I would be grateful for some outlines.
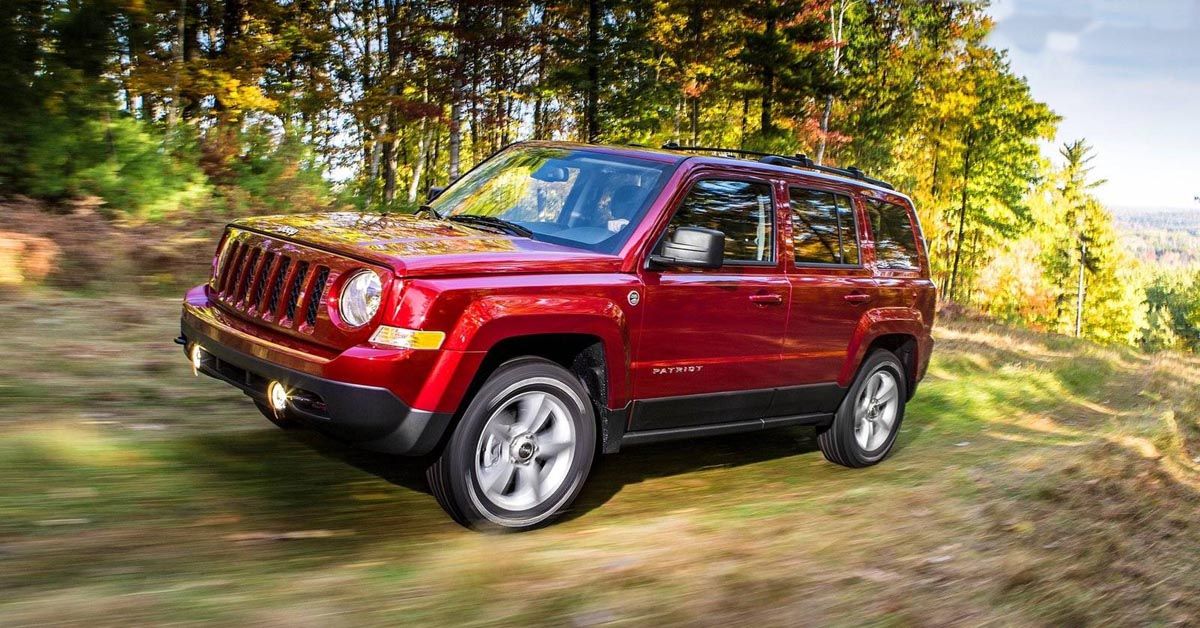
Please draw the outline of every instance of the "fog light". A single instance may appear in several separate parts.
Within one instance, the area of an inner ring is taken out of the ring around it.
[[[268,387],[268,396],[271,407],[277,412],[282,412],[286,410],[288,398],[288,392],[282,384],[276,381],[272,381]]]
[[[204,352],[200,345],[194,344],[191,349],[190,356],[191,363],[194,375],[198,373],[202,365],[203,361]]]

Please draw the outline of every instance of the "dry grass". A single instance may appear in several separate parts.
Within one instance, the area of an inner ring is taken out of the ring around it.
[[[909,411],[896,454],[881,466],[854,472],[825,463],[806,429],[637,448],[601,460],[570,519],[550,528],[522,535],[479,535],[450,524],[426,493],[420,469],[407,460],[357,453],[308,434],[277,432],[239,394],[213,381],[193,378],[174,344],[178,308],[173,299],[106,297],[103,302],[56,292],[23,291],[0,294],[0,620],[0,624],[210,622],[238,625],[524,624],[997,624],[1188,623],[1200,616],[1200,391],[1200,360],[1178,355],[1151,356],[977,323],[958,323],[939,331],[936,360]]]

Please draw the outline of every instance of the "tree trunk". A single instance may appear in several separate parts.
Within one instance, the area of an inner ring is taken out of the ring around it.
[[[832,74],[836,78],[840,71],[841,45],[844,32],[844,17],[849,5],[849,0],[839,0],[837,8],[830,6],[830,23],[834,45],[831,50],[832,58]],[[820,134],[816,160],[816,164],[823,164],[834,97],[831,93],[826,95],[825,103],[820,126]]]
[[[748,127],[748,118],[750,102],[750,96],[749,92],[743,93],[740,127],[739,149],[745,149]]]
[[[451,182],[459,177],[462,134],[461,126],[463,115],[462,103],[463,93],[463,77],[466,61],[466,48],[463,41],[468,33],[469,23],[469,17],[460,2],[456,8],[455,59],[451,69],[450,112],[448,123],[449,128],[448,149],[448,175]]]
[[[1085,274],[1087,249],[1086,242],[1081,240],[1080,245],[1080,261],[1078,278],[1077,297],[1077,307],[1074,334],[1077,338],[1081,336],[1085,294]]]
[[[182,112],[182,75],[184,63],[184,43],[186,32],[186,17],[188,0],[179,0],[176,15],[176,35],[173,53],[173,67],[171,97],[172,102],[167,114],[167,129],[174,129]]]
[[[449,121],[448,156],[448,173],[449,181],[452,182],[458,178],[460,173],[460,156],[462,136],[461,124],[463,115],[462,106],[459,94],[461,90],[461,83],[452,88],[453,93]]]
[[[371,25],[375,23],[376,0],[362,0],[363,27],[363,53],[359,62],[359,66],[361,89],[364,94],[369,93],[373,86],[372,59],[372,43],[374,35]],[[370,191],[370,196],[374,197],[374,187],[377,181],[379,172],[379,159],[377,138],[371,131],[371,118],[360,121],[363,144],[363,167],[367,174],[366,189]]]
[[[600,0],[588,0],[586,60],[587,81],[585,95],[585,138],[587,142],[598,142],[600,135],[600,129],[598,117],[600,46],[599,36],[600,20]]]
[[[818,145],[815,162],[819,165],[823,165],[827,142],[827,135],[829,131],[829,125],[834,98],[832,94],[826,95],[820,126],[820,132]]]
[[[222,55],[229,56],[231,46],[235,44],[240,39],[244,13],[243,0],[225,0],[222,18]]]
[[[399,91],[397,83],[401,58],[400,53],[401,43],[398,31],[399,25],[397,0],[385,0],[385,38],[387,66],[386,77],[389,98],[385,110],[382,137],[382,160],[384,183],[384,202],[389,205],[394,201],[397,183],[396,160],[396,131],[399,125],[399,117],[394,100]]]
[[[761,68],[761,97],[760,130],[763,137],[771,134],[773,130],[772,115],[772,110],[774,95],[774,85],[775,79],[774,66],[767,62]],[[766,39],[770,40],[776,32],[776,20],[772,17],[767,20],[765,29]]]
[[[380,135],[382,139],[377,141],[380,146],[380,160],[383,172],[383,200],[386,205],[390,205],[395,198],[396,182],[396,169],[397,165],[395,131],[393,127],[394,115],[389,106],[389,111],[385,114],[383,123],[380,129]]]
[[[968,206],[969,195],[968,191],[971,173],[971,154],[973,142],[973,134],[968,131],[968,137],[964,148],[963,167],[963,182],[961,194],[961,204],[954,256],[948,292],[950,300],[955,300],[957,289],[958,273],[963,242],[965,223]]]
[[[186,8],[184,13],[182,42],[183,46],[183,62],[189,66],[200,59],[201,0],[185,0]],[[187,89],[182,91],[182,117],[186,120],[192,120],[199,114],[201,105],[202,95],[191,89]]]
[[[689,13],[689,29],[692,47],[689,53],[694,58],[700,56],[704,26],[703,4],[698,0],[692,0]],[[698,77],[692,77],[696,84],[694,88],[695,94],[688,98],[690,107],[689,117],[691,140],[693,146],[699,145],[700,89]]]
[[[945,120],[941,119],[938,123],[937,131],[934,138],[932,169],[930,188],[930,197],[931,201],[936,201],[940,192],[938,184],[938,175],[940,166],[941,154],[941,139],[945,124]]]
[[[427,132],[428,121],[427,117],[422,116],[419,129],[417,155],[414,161],[412,178],[410,182],[407,199],[410,205],[416,203],[420,184],[424,169],[426,154],[428,147],[428,130]]]

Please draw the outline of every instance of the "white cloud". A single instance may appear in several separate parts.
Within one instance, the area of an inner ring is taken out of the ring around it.
[[[990,41],[995,46],[1008,49],[1014,71],[1027,77],[1033,93],[1064,117],[1056,144],[1084,137],[1096,148],[1095,175],[1109,181],[1096,192],[1103,201],[1113,206],[1194,206],[1193,197],[1200,193],[1200,67],[1200,29],[1195,22],[1194,1],[1155,0],[1152,6],[1134,3],[1140,9],[1153,9],[1153,17],[1129,9],[1127,5],[1097,0],[1089,5],[1088,15],[1080,16],[1080,3],[1070,3],[1069,12],[1060,12],[1056,3],[1040,4],[1033,11],[1015,3],[1004,8],[1004,17]],[[1155,30],[1164,20],[1173,23],[1172,29]]]
[[[1072,53],[1077,51],[1080,46],[1080,37],[1078,34],[1058,32],[1050,32],[1046,38],[1046,48],[1049,52],[1056,53]]]

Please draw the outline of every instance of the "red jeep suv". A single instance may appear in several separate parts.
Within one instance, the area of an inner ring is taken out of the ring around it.
[[[451,516],[464,525],[521,529],[540,525],[566,510],[581,489],[595,456],[635,444],[797,425],[814,425],[823,454],[834,463],[860,468],[883,460],[895,442],[906,406],[928,365],[935,294],[922,237],[910,199],[857,170],[817,166],[806,158],[668,146],[661,150],[527,141],[507,148],[469,171],[413,215],[334,213],[249,219],[230,224],[219,244],[210,281],[189,291],[183,305],[181,342],[195,370],[243,389],[269,419],[282,426],[303,424],[371,450],[431,458],[427,477],[432,494]]]

